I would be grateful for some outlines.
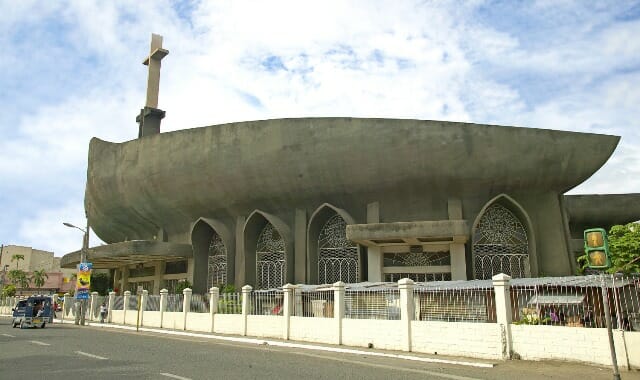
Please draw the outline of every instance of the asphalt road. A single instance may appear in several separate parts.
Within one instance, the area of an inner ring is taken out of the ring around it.
[[[8,318],[1,317],[0,322],[0,379],[114,379],[118,378],[153,379],[363,379],[441,379],[460,380],[483,379],[612,379],[611,369],[577,364],[554,362],[497,361],[493,368],[476,368],[466,366],[418,362],[394,358],[375,357],[368,354],[359,355],[293,348],[220,341],[199,337],[173,336],[159,333],[139,332],[89,326],[81,327],[68,324],[47,325],[46,329],[13,329]],[[622,379],[640,379],[640,372],[624,372]],[[457,358],[468,362],[472,359]]]

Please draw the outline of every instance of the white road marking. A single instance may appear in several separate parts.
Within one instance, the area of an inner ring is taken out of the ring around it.
[[[0,335],[8,337],[14,338],[15,336],[8,334],[3,334],[5,333],[1,334]]]
[[[176,375],[169,373],[160,373],[160,375],[161,375],[172,378],[182,380],[190,380],[192,379]]]
[[[50,346],[50,344],[48,343],[37,341],[29,341],[32,343],[44,346]]]
[[[93,358],[103,360],[107,360],[108,358],[92,354],[83,352],[81,351],[75,351],[77,354]]]

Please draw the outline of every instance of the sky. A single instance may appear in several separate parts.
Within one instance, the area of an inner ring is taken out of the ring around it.
[[[84,195],[89,140],[93,137],[120,143],[137,138],[136,116],[145,103],[147,68],[141,64],[148,53],[151,33],[161,34],[170,53],[162,62],[159,107],[167,112],[162,124],[163,132],[238,121],[303,117],[372,117],[455,121],[618,135],[622,138],[617,150],[600,171],[569,193],[640,193],[640,1],[414,1],[405,0],[317,1],[90,1],[56,1],[0,0],[0,244],[29,246],[62,255],[81,248],[82,232],[62,225],[65,221],[84,228]],[[102,243],[92,233],[90,246]]]

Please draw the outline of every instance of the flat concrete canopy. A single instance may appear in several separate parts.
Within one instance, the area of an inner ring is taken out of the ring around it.
[[[446,220],[442,221],[430,221],[382,223],[348,225],[346,228],[346,237],[350,240],[366,246],[380,246],[400,244],[418,245],[426,243],[446,242],[465,243],[468,239],[468,233],[469,229],[466,220]]]
[[[630,194],[607,194],[585,195],[564,195],[566,207],[572,222],[595,227],[605,227],[617,224],[624,224],[637,221],[640,214],[640,193],[634,193]]]
[[[123,265],[142,263],[157,260],[163,260],[168,261],[191,258],[193,255],[192,247],[188,244],[180,244],[164,242],[140,240],[136,240],[93,247],[88,249],[87,258],[88,262],[93,263],[93,267],[97,269],[105,269],[116,268]],[[80,251],[76,251],[66,255],[61,258],[61,267],[66,268],[75,268],[80,261]]]

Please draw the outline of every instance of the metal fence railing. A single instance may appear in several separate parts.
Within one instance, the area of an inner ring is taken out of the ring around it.
[[[145,311],[160,311],[160,300],[161,296],[159,295],[148,295],[147,298],[145,307]]]
[[[491,286],[490,288],[445,289],[423,288],[418,288],[414,291],[415,313],[414,319],[424,321],[469,322],[496,322],[496,311],[494,294],[494,290]]]
[[[306,291],[300,290],[296,290],[293,305],[293,309],[292,314],[296,316],[310,317],[331,318],[334,316],[334,291],[330,289],[328,290],[312,290]]]
[[[115,310],[124,310],[124,296],[115,296],[114,299],[114,303],[112,309]]]
[[[167,300],[166,311],[169,312],[182,312],[183,310],[183,303],[184,295],[180,294],[171,294],[167,295]]]
[[[283,305],[284,295],[282,291],[275,291],[272,290],[268,291],[252,291],[249,303],[250,308],[248,314],[255,315],[283,315]]]
[[[232,293],[221,293],[219,297],[218,304],[218,313],[223,314],[242,314],[242,293],[238,292],[234,292]]]
[[[345,318],[354,319],[372,319],[395,320],[399,320],[401,315],[400,310],[400,294],[398,289],[378,289],[374,290],[347,290],[345,293]]]
[[[190,311],[200,313],[208,313],[210,309],[210,295],[207,293],[202,295],[198,294],[192,294],[190,305]]]
[[[512,318],[515,324],[538,324],[575,327],[605,327],[605,296],[608,304],[612,322],[612,327],[616,329],[640,331],[640,276],[627,276],[602,274],[598,275],[567,277],[518,279],[512,280],[511,288]]]

